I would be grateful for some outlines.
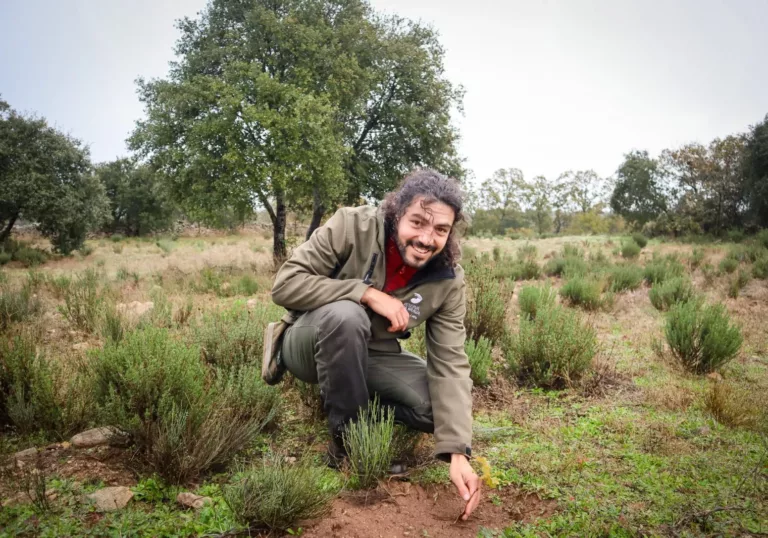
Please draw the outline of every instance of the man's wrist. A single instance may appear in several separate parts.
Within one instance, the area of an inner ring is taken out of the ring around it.
[[[452,453],[450,458],[450,462],[453,463],[456,461],[468,461],[469,457],[465,454],[461,453]]]

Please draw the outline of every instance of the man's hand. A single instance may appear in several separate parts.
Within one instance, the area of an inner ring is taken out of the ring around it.
[[[469,463],[468,459],[462,454],[452,454],[451,458],[449,474],[451,480],[456,487],[460,496],[467,502],[464,512],[461,517],[465,522],[479,503],[481,494],[480,489],[481,483],[480,479],[474,471]]]
[[[408,325],[410,315],[401,301],[389,295],[374,288],[369,287],[362,296],[361,303],[365,305],[378,314],[388,319],[391,324],[387,332],[402,332],[406,330]]]

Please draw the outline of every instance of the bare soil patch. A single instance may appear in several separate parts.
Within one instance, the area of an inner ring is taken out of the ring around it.
[[[339,538],[384,538],[410,536],[418,537],[425,536],[450,538],[475,537],[481,527],[492,529],[502,529],[514,522],[530,522],[536,519],[549,517],[557,510],[555,501],[541,499],[534,494],[522,493],[511,488],[494,491],[483,490],[481,503],[467,522],[457,521],[464,508],[464,503],[451,485],[436,485],[423,487],[406,482],[389,482],[373,492],[358,492],[345,494],[334,501],[330,516],[310,526],[303,535],[309,538],[316,538],[333,536]]]

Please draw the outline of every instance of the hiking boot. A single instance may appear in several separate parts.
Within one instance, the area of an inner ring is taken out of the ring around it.
[[[262,363],[262,378],[267,385],[274,385],[280,382],[286,370],[281,355],[281,343],[287,324],[281,321],[268,324],[265,330],[264,337],[264,347]]]
[[[332,436],[328,446],[326,457],[326,462],[327,466],[335,470],[341,469],[344,461],[348,456],[342,441],[334,436]]]

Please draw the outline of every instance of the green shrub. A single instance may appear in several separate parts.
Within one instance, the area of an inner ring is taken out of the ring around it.
[[[543,287],[539,286],[524,286],[519,293],[518,298],[518,302],[522,316],[527,316],[531,318],[535,318],[536,314],[540,309],[554,305],[556,301],[556,293],[551,287],[547,286]]]
[[[480,337],[477,341],[470,339],[465,340],[465,351],[467,355],[471,369],[470,376],[475,385],[483,386],[488,384],[489,380],[488,374],[492,361],[492,345],[490,341],[484,337]]]
[[[602,287],[600,283],[592,279],[588,279],[580,277],[576,277],[569,280],[562,286],[559,292],[561,297],[568,301],[572,306],[579,306],[587,310],[597,310],[601,305],[601,297]]]
[[[47,261],[48,255],[43,251],[33,248],[25,246],[20,246],[13,254],[13,259],[21,263],[25,267],[35,267],[41,265]]]
[[[589,257],[589,262],[592,267],[605,268],[609,267],[611,265],[611,261],[605,253],[601,249],[594,252],[590,252]]]
[[[640,286],[643,280],[643,270],[639,266],[633,265],[616,265],[609,270],[610,291],[617,293],[628,290],[635,290]]]
[[[172,252],[176,245],[175,242],[169,239],[161,239],[156,242],[156,246],[162,250],[163,256],[167,256]]]
[[[201,346],[202,356],[207,363],[220,367],[228,368],[250,364],[255,364],[260,361],[263,344],[263,334],[267,324],[280,318],[282,309],[269,302],[263,302],[254,306],[252,310],[248,310],[241,304],[235,304],[229,309],[204,315],[201,323],[195,329],[194,333],[196,342]]]
[[[29,434],[41,431],[61,431],[61,412],[55,400],[55,386],[52,372],[48,362],[37,351],[32,338],[25,336],[18,336],[9,342],[0,338],[0,427],[13,426],[18,433]]]
[[[426,344],[425,324],[422,324],[410,330],[410,337],[401,342],[405,349],[405,350],[425,359],[427,355]]]
[[[75,328],[87,332],[92,332],[96,330],[98,322],[101,316],[101,310],[103,306],[103,298],[99,289],[99,283],[100,277],[96,271],[89,269],[77,275],[64,293],[64,305],[59,307],[60,312]]]
[[[121,234],[117,233],[112,235],[111,234],[110,240],[115,243],[123,241],[126,238]]]
[[[92,254],[94,250],[93,247],[90,246],[84,243],[82,244],[78,250],[79,254],[83,257],[86,257]]]
[[[41,304],[28,285],[23,286],[17,290],[8,285],[4,284],[0,286],[0,334],[9,328],[11,323],[25,321],[39,313],[41,308]]]
[[[116,342],[120,342],[123,338],[126,332],[126,321],[121,312],[119,312],[114,304],[111,304],[103,309],[103,318],[101,328],[101,333],[103,338],[108,341]]]
[[[544,270],[545,274],[552,276],[560,276],[566,278],[570,278],[580,276],[584,276],[588,271],[587,263],[581,258],[572,256],[567,258],[561,257],[551,258],[545,265]]]
[[[742,341],[742,335],[738,326],[731,324],[729,315],[722,304],[706,305],[699,300],[693,299],[672,305],[666,319],[665,336],[673,354],[687,370],[699,374],[713,371],[729,361],[738,354]]]
[[[749,273],[745,270],[741,269],[735,277],[731,281],[729,285],[728,295],[732,298],[737,298],[742,288],[744,288],[751,278]]]
[[[643,247],[644,249],[648,242],[647,236],[646,238],[642,233],[636,232],[631,235],[632,240],[642,249]]]
[[[666,311],[673,305],[679,302],[689,301],[694,295],[694,291],[690,280],[684,277],[676,277],[660,283],[654,284],[649,291],[649,298],[654,307],[661,311]]]
[[[768,249],[768,229],[763,229],[765,230],[761,230],[755,237],[755,240],[765,248]]]
[[[735,243],[740,243],[745,239],[745,234],[743,230],[739,229],[731,229],[726,232],[726,237],[728,241]]]
[[[713,282],[716,275],[716,271],[713,265],[709,263],[705,263],[701,269],[704,277],[704,281],[706,286],[710,286]]]
[[[536,262],[535,260],[530,259],[520,262],[514,265],[514,280],[532,280],[536,279],[540,276],[541,270],[540,266]]]
[[[466,244],[461,246],[462,253],[461,260],[471,260],[476,258],[478,254],[476,249]]]
[[[258,282],[253,276],[249,275],[242,275],[236,282],[234,286],[237,294],[247,296],[251,296],[255,294],[259,291],[260,287]]]
[[[4,265],[11,261],[12,260],[12,256],[9,252],[0,251],[0,266]]]
[[[746,260],[753,263],[762,258],[768,257],[768,250],[760,244],[755,242],[751,242],[750,244],[746,246],[745,256]]]
[[[729,257],[727,257],[722,259],[719,265],[719,269],[721,273],[725,273],[730,274],[734,272],[740,263],[736,259]]]
[[[748,252],[744,245],[735,245],[730,248],[725,257],[728,259],[734,260],[739,263],[746,262],[748,259]]]
[[[388,472],[393,455],[394,414],[390,407],[381,407],[376,397],[365,409],[360,409],[357,420],[350,423],[344,432],[343,441],[348,454],[351,471],[358,487],[367,488],[374,486]]]
[[[703,249],[698,248],[694,248],[691,255],[689,261],[691,269],[694,270],[699,267],[705,258],[705,253]]]
[[[651,285],[663,282],[667,279],[682,276],[685,272],[685,268],[676,258],[667,256],[663,258],[659,257],[655,257],[644,267],[643,276],[647,283]]]
[[[498,262],[502,259],[502,255],[501,248],[497,245],[495,245],[492,249],[492,258],[494,262]]]
[[[576,313],[555,305],[540,310],[535,318],[521,317],[519,333],[515,336],[509,336],[504,346],[505,357],[511,372],[523,382],[536,386],[548,388],[559,388],[570,386],[572,382],[580,378],[589,367],[593,358],[597,351],[597,337],[592,327],[583,324]]]
[[[492,278],[492,270],[487,264],[476,262],[468,265],[466,278],[468,291],[467,298],[467,310],[464,321],[467,338],[476,340],[483,336],[495,343],[500,339],[504,331],[507,305],[512,295],[512,289]]]
[[[632,240],[633,241],[627,241],[622,244],[621,250],[621,254],[623,258],[628,259],[633,259],[638,257],[642,248],[636,243]]]
[[[159,474],[171,483],[183,483],[196,477],[212,467],[230,462],[236,453],[251,443],[255,437],[276,416],[279,393],[261,382],[258,367],[233,368],[228,372],[210,372],[200,360],[198,348],[185,346],[173,340],[165,330],[148,328],[128,335],[119,343],[109,342],[92,357],[90,368],[94,375],[94,392],[103,420],[129,434],[142,458]]]
[[[527,243],[517,249],[517,255],[518,261],[523,262],[531,261],[535,262],[537,257],[538,253],[536,246],[532,244]]]
[[[238,523],[252,527],[266,529],[273,531],[283,531],[303,520],[317,518],[325,513],[330,502],[340,488],[334,482],[329,470],[310,466],[305,460],[297,464],[287,464],[281,455],[272,455],[262,459],[261,463],[239,473],[235,481],[223,488],[223,497]]]
[[[576,245],[571,243],[567,243],[563,245],[561,253],[563,258],[568,258],[570,257],[583,259],[584,255],[583,251]]]
[[[753,276],[756,278],[766,280],[764,279],[768,279],[768,256],[763,258],[759,259],[753,264],[752,271]]]

